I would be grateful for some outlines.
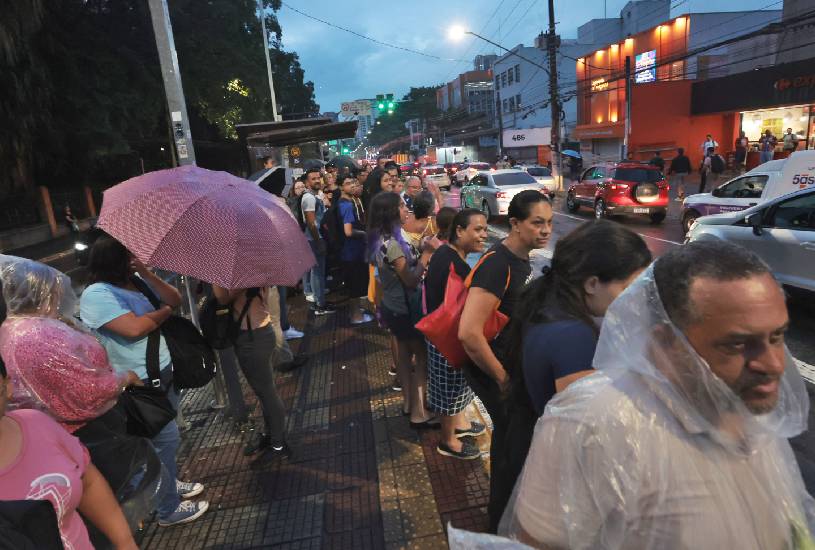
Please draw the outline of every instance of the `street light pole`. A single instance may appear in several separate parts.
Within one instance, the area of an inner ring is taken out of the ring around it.
[[[556,34],[555,29],[554,0],[548,0],[549,16],[549,24],[547,36],[547,46],[549,65],[549,84],[551,119],[551,131],[550,150],[556,157],[552,163],[553,168],[557,165],[557,171],[556,176],[559,188],[563,190],[562,165],[562,159],[560,143],[561,132],[560,119],[560,101],[558,92],[557,53],[557,49],[559,45],[559,38]]]
[[[263,0],[258,0],[257,3],[260,16],[264,51],[271,98],[273,115],[273,120],[276,122],[280,120],[277,109],[275,90],[274,89],[273,76],[270,59],[268,39],[267,31],[265,23],[265,13],[263,4]]]

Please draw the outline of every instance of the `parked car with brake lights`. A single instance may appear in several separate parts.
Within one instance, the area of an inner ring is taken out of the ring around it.
[[[789,287],[815,293],[815,187],[810,187],[766,201],[741,211],[699,217],[691,225],[685,242],[718,239],[738,244],[756,253],[769,265],[778,281]]]
[[[425,182],[433,182],[440,188],[445,188],[449,189],[451,182],[446,170],[445,170],[444,166],[438,165],[426,165],[421,170],[421,176]]]
[[[461,184],[467,182],[476,176],[481,171],[487,171],[491,169],[490,165],[488,163],[476,162],[471,162],[467,163],[462,163],[455,176],[457,183]]]
[[[566,205],[568,211],[576,212],[582,207],[589,207],[594,210],[596,218],[600,219],[623,214],[648,216],[652,223],[660,223],[665,219],[669,202],[669,185],[661,171],[655,166],[629,162],[607,164],[592,166],[583,172],[575,183],[571,184],[567,192]]]
[[[707,193],[691,195],[684,200],[680,219],[684,230],[687,234],[694,220],[702,216],[741,211],[769,200],[815,184],[815,150],[793,152],[787,159],[773,160],[760,165],[746,173],[730,180]]]
[[[534,190],[546,194],[546,190],[537,182],[535,178],[526,172],[514,169],[503,169],[499,170],[490,170],[479,172],[461,188],[461,208],[475,208],[481,210],[488,218],[507,215],[510,201],[517,193],[527,190]]]

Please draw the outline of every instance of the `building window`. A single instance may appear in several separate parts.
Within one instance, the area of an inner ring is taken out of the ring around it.
[[[520,82],[520,67],[519,65],[515,65],[514,67],[515,79],[516,82]]]
[[[508,72],[508,84],[510,85],[513,83],[514,79],[514,72],[510,69]]]
[[[508,86],[507,85],[507,75],[506,71],[501,74],[501,83],[502,87]]]
[[[510,97],[509,100],[509,112],[514,112],[515,110],[515,99],[514,97]]]
[[[508,107],[508,101],[509,100],[505,99],[503,100],[502,101],[502,109],[504,113],[505,113],[509,112]]]
[[[520,110],[521,106],[521,95],[519,94],[518,93],[515,97],[515,101],[516,109]]]
[[[496,89],[500,89],[500,75],[496,75],[495,78],[495,85]]]

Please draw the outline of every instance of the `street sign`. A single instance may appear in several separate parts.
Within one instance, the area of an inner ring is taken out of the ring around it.
[[[348,117],[353,116],[362,116],[371,115],[371,106],[369,101],[365,100],[358,100],[360,101],[345,102],[341,104],[341,114]]]
[[[515,129],[505,129],[503,132],[503,147],[508,148],[547,145],[551,145],[551,127],[543,128]]]

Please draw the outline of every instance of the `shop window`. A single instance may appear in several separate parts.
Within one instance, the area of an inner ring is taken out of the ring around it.
[[[682,60],[671,63],[670,68],[669,80],[680,80],[685,78],[685,60]]]

